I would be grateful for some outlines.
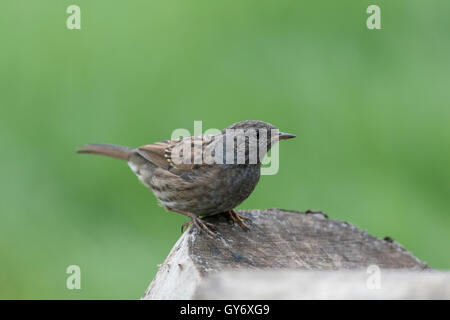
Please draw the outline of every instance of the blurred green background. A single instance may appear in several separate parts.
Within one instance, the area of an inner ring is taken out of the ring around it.
[[[112,143],[135,146],[167,139],[175,128],[193,129],[193,120],[203,120],[203,128],[222,128],[240,120],[255,119],[269,121],[285,131],[297,134],[298,138],[280,145],[280,171],[275,176],[263,176],[254,194],[239,208],[321,209],[333,218],[353,223],[379,237],[391,236],[433,267],[439,269],[450,269],[450,147],[450,19],[450,2],[446,0],[348,1],[197,1],[173,1],[5,0],[0,7],[0,144],[2,152],[0,167],[0,298],[59,298],[66,299],[103,298],[137,298],[141,296],[180,234],[180,226],[186,218],[166,211],[157,205],[154,197],[136,178],[125,163],[112,159],[74,154],[76,147],[86,143]],[[369,31],[366,27],[366,8],[370,3],[381,6],[382,30]],[[82,290],[66,290],[66,267],[72,264],[80,265],[82,274]],[[71,3],[81,6],[82,30],[67,30],[66,9]]]

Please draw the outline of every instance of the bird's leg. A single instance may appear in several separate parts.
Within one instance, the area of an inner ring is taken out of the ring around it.
[[[217,238],[217,235],[209,229],[214,229],[215,231],[216,227],[212,224],[204,221],[197,216],[191,213],[178,211],[171,209],[171,211],[187,216],[191,218],[191,220],[184,223],[183,224],[181,228],[182,233],[185,229],[192,224],[193,224],[201,230],[205,232],[209,235],[214,238]]]
[[[228,223],[232,225],[234,225],[235,221],[229,212],[230,211],[227,211],[222,213],[225,217],[226,218]]]
[[[249,229],[245,223],[244,224],[243,220],[250,222],[251,222],[251,219],[244,216],[238,214],[232,209],[227,212],[228,216],[234,221],[238,223],[241,228],[245,231],[249,231]]]

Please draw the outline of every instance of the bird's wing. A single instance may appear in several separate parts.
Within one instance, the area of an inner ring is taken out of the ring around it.
[[[171,140],[167,140],[143,146],[137,148],[137,152],[147,160],[164,169],[172,171],[171,169],[183,171],[191,170],[201,166],[213,164],[212,159],[214,155],[210,153],[214,136],[212,135],[199,135]]]

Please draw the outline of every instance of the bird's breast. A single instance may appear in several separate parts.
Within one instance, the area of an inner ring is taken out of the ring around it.
[[[134,164],[130,164],[130,167],[133,171],[144,184],[151,189],[162,206],[169,210],[193,213],[199,216],[211,215],[227,211],[233,209],[248,197],[254,189],[259,179],[259,166],[237,166],[233,167],[211,166],[191,171],[183,175],[176,175],[168,171],[158,167],[154,167],[148,168]]]

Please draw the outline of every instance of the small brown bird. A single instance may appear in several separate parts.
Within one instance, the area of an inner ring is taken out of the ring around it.
[[[236,123],[222,130],[218,135],[202,135],[168,140],[135,148],[130,148],[121,146],[100,144],[89,144],[78,149],[77,153],[89,153],[103,155],[127,161],[132,170],[143,184],[151,189],[160,203],[166,210],[176,212],[189,217],[193,220],[183,223],[182,230],[188,225],[192,223],[212,236],[216,236],[208,227],[214,229],[213,225],[199,218],[222,213],[226,213],[230,219],[238,223],[245,230],[249,229],[243,221],[249,219],[237,214],[233,209],[245,200],[253,191],[259,180],[262,160],[267,152],[278,140],[294,138],[294,135],[281,132],[271,124],[255,120],[248,120]]]

